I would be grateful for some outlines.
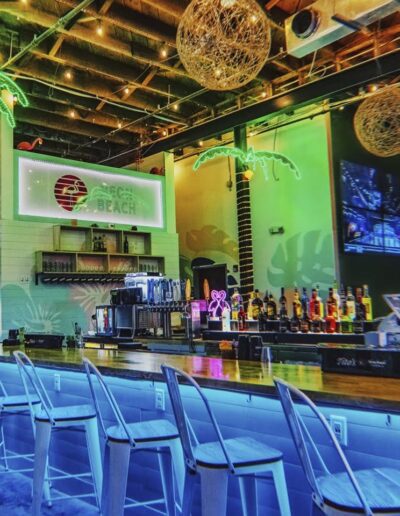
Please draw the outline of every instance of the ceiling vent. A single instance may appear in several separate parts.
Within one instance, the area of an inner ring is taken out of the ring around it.
[[[288,54],[300,58],[313,52],[351,33],[399,10],[400,6],[400,0],[318,0],[306,8],[301,10],[285,20],[285,29]]]

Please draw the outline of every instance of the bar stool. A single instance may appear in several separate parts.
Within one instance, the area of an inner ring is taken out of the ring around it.
[[[293,440],[305,474],[312,491],[313,506],[318,508],[325,514],[331,516],[362,514],[369,516],[376,514],[400,514],[400,471],[392,468],[372,468],[353,472],[338,441],[326,419],[313,402],[301,391],[292,385],[278,378],[273,378],[275,383]],[[343,466],[345,471],[340,473],[331,473],[321,455],[302,417],[293,402],[292,395],[297,398],[310,409],[311,413],[315,415],[329,439],[335,452]]]
[[[28,397],[25,395],[12,395],[8,394],[2,382],[0,380],[0,389],[1,393],[0,398],[0,446],[2,453],[0,457],[4,463],[5,472],[22,473],[33,471],[32,468],[9,469],[8,460],[24,459],[25,460],[33,460],[34,454],[23,454],[13,453],[11,456],[7,450],[3,424],[3,419],[5,415],[11,415],[26,414],[27,410],[29,413],[39,411],[41,406],[40,399],[36,396]]]
[[[183,495],[184,475],[184,459],[178,432],[175,426],[165,419],[143,421],[127,424],[112,393],[98,369],[87,358],[83,358],[84,365],[100,424],[106,438],[102,511],[105,516],[122,516],[125,508],[156,505],[164,503],[167,514],[173,516],[176,510],[177,501],[175,495],[175,481],[180,501]],[[131,451],[150,450],[157,452],[158,456],[164,498],[140,502],[126,498],[127,484]],[[103,394],[118,424],[106,428],[94,386],[92,375],[96,378]]]
[[[257,492],[257,473],[272,473],[281,514],[285,516],[291,515],[281,452],[249,437],[243,437],[228,439],[224,439],[207,399],[195,380],[184,372],[164,364],[161,368],[167,383],[168,389],[181,439],[184,452],[186,467],[182,515],[189,516],[191,512],[195,478],[200,473],[201,485],[202,516],[222,516],[226,514],[227,506],[227,491],[229,474],[238,477],[242,507],[245,516],[254,516],[258,515]],[[178,381],[179,376],[185,378],[190,385],[194,387],[203,403],[217,437],[217,441],[200,443],[185,411]]]
[[[102,465],[96,411],[92,405],[85,405],[54,407],[40,378],[31,360],[22,351],[13,351],[17,363],[27,398],[30,399],[32,390],[41,403],[41,410],[32,413],[35,425],[35,449],[33,483],[33,494],[32,515],[40,516],[44,485],[47,481],[71,478],[77,479],[91,476],[93,481],[94,494],[79,495],[75,497],[85,497],[94,496],[98,507],[100,507],[102,480]],[[48,468],[51,431],[58,428],[71,429],[84,426],[89,456],[91,473],[61,475],[51,478],[46,478],[46,472]],[[72,496],[59,496],[53,500],[69,498]],[[46,497],[47,503],[51,501]]]

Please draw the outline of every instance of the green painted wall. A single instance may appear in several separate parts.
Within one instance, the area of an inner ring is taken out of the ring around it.
[[[327,126],[329,120],[323,115],[294,124],[250,138],[248,144],[258,150],[273,150],[285,154],[298,165],[302,178],[298,181],[291,171],[277,162],[269,165],[269,180],[266,182],[261,171],[257,170],[251,182],[251,195],[255,284],[260,290],[271,289],[277,294],[281,286],[291,287],[296,286],[309,288],[316,283],[320,285],[322,293],[326,293],[335,276],[335,268],[329,163],[328,135]],[[282,225],[285,232],[281,235],[270,235],[269,228]],[[273,180],[273,170],[278,180]]]
[[[255,286],[261,290],[272,289],[276,295],[282,285],[291,289],[294,285],[310,287],[318,283],[324,296],[335,277],[335,268],[327,123],[328,119],[323,115],[279,129],[249,138],[248,143],[257,150],[273,150],[284,153],[296,163],[302,174],[302,180],[296,180],[292,172],[278,163],[269,165],[269,180],[265,181],[262,171],[256,168],[251,184],[251,196]],[[175,163],[175,185],[180,253],[186,267],[194,258],[202,256],[219,263],[227,263],[230,270],[238,261],[235,193],[228,190],[226,184],[228,173],[227,158],[221,158],[205,163],[196,173],[191,170],[196,156]],[[284,235],[270,235],[269,228],[274,226],[284,226]],[[278,180],[273,180],[273,169]]]

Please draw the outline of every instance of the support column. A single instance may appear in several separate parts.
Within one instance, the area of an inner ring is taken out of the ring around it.
[[[251,213],[249,181],[243,179],[243,174],[245,167],[236,159],[235,166],[237,212],[238,238],[239,260],[240,279],[241,293],[245,301],[247,301],[249,293],[254,290],[253,252]],[[236,147],[246,152],[247,150],[247,135],[245,126],[239,126],[234,129],[234,142]]]

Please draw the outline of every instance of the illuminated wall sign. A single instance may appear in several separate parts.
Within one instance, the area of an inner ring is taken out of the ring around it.
[[[84,168],[66,163],[54,162],[19,155],[17,159],[18,166],[19,188],[18,211],[19,215],[61,219],[71,219],[143,226],[157,227],[162,228],[164,224],[163,217],[163,178],[150,178],[114,173],[105,172],[89,168]]]

